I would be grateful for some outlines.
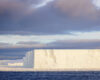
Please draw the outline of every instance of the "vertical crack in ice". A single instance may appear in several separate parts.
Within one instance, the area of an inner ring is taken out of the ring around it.
[[[54,51],[52,50],[50,50],[50,55],[54,62],[55,64],[56,62],[56,56],[54,55]]]
[[[54,51],[52,50],[45,50],[45,56],[50,57],[54,62],[56,65],[56,56],[54,55]]]

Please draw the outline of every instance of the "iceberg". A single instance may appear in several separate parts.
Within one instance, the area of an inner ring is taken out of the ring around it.
[[[71,50],[63,49],[50,49],[52,50],[48,49],[41,49],[39,50],[35,50],[34,53],[34,70],[41,70],[39,71],[44,70],[58,70],[56,71],[61,70],[65,70],[69,71],[70,69],[70,71],[81,70],[100,70],[100,50],[98,49],[93,49],[95,50],[91,49],[89,50],[85,49],[87,50],[81,49],[73,49],[75,50],[69,49]]]
[[[33,51],[26,52],[28,53],[24,56],[26,57],[23,57],[23,62],[22,62],[23,64],[10,64],[11,66],[14,65],[14,66],[16,65],[20,66],[18,65],[22,66],[23,65],[23,67],[17,67],[19,68],[12,67],[8,68],[10,67],[0,67],[0,71],[100,71],[100,49],[36,49]]]

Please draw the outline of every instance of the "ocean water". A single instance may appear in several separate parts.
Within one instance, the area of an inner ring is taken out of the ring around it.
[[[100,72],[0,72],[0,80],[100,80]]]

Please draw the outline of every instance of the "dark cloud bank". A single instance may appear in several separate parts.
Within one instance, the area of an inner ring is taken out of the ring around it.
[[[54,2],[50,3],[47,5],[38,9],[37,9],[30,7],[34,4],[35,5],[41,2],[39,1],[41,0],[0,0],[0,34],[25,34],[23,35],[32,34],[44,34],[42,35],[50,34],[54,34],[69,33],[71,31],[96,31],[100,30],[100,22],[99,24],[100,18],[100,10],[96,9],[97,8],[93,5],[91,0],[56,0]]]

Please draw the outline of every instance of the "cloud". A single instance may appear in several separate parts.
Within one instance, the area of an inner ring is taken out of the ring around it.
[[[15,47],[16,48],[42,48],[46,46],[47,45],[37,42],[20,42],[16,44]]]
[[[67,16],[73,17],[77,17],[81,18],[79,17],[85,18],[83,17],[87,18],[87,17],[91,19],[95,19],[99,17],[97,16],[100,16],[100,10],[97,10],[96,6],[94,5],[92,0],[73,0],[75,1],[71,0],[57,0],[55,4],[57,8],[61,9],[62,12],[63,10],[64,14],[65,12]]]
[[[45,0],[0,0],[1,7],[0,8],[0,35],[12,34],[15,35],[15,34],[20,35],[50,35],[67,34],[72,34],[70,33],[76,31],[81,32],[98,31],[100,31],[100,14],[100,10],[96,9],[96,8],[92,3],[92,1],[88,0],[74,0],[76,1],[68,0],[56,0],[49,3],[47,1],[46,6],[42,6],[41,8],[34,9],[34,6],[39,5],[45,2]],[[20,18],[22,19],[19,19]]]
[[[4,43],[0,43],[0,49],[13,49],[16,48],[14,49],[19,48],[42,48],[46,46],[46,45],[41,43],[35,42],[20,42],[16,44],[11,44],[7,43],[9,44]]]
[[[41,3],[36,5],[35,8],[40,8],[46,6],[49,2],[53,2],[55,0],[42,0],[42,2]]]
[[[21,42],[16,43],[19,44],[27,44],[25,45],[30,44],[42,44],[38,42],[29,41],[31,42],[25,42],[21,41]]]
[[[25,56],[26,52],[33,50],[35,48],[10,48],[12,47],[6,48],[7,47],[3,48],[0,48],[0,60],[4,60],[2,59],[6,60],[10,60],[9,59],[13,60],[17,59],[21,59]]]
[[[23,2],[16,0],[0,0],[0,16],[3,18],[5,18],[6,15],[6,19],[7,18],[11,19],[10,18],[14,20],[19,18],[25,15],[29,12],[29,5]]]
[[[97,32],[92,33],[78,33],[73,35],[67,36],[69,35],[63,35],[53,36],[41,37],[40,35],[40,38],[38,37],[40,39],[42,39],[45,41],[43,42],[47,41],[47,40],[43,38],[51,39],[55,39],[52,41],[47,43],[43,43],[35,41],[19,41],[15,44],[7,43],[1,42],[0,45],[0,57],[1,55],[0,59],[21,59],[24,55],[25,57],[26,52],[31,50],[38,49],[36,48],[41,49],[100,49],[100,41],[99,32],[96,33]],[[10,35],[9,37],[11,38]]]
[[[19,60],[0,60],[0,67],[14,67],[19,66],[23,66],[23,60],[21,59],[17,59]]]
[[[50,43],[48,44],[48,48],[52,48],[57,49],[57,48],[62,49],[100,49],[100,40],[94,40],[96,39],[92,40],[83,39],[85,40],[81,39],[78,39],[80,40],[62,40],[56,41],[52,43]]]
[[[94,31],[92,32],[71,32],[71,34],[66,34],[52,35],[23,35],[25,36],[21,35],[0,35],[0,41],[3,45],[4,43],[12,45],[21,44],[44,44],[53,42],[59,40],[74,40],[81,39],[85,40],[83,39],[92,40],[96,39],[100,40],[100,36],[99,38],[100,34],[100,31]]]
[[[7,45],[11,45],[9,43],[5,43],[1,42],[3,43],[0,42],[0,46]]]
[[[0,42],[0,60],[6,59],[7,60],[11,59],[12,60],[16,59],[20,59],[25,56],[26,52],[30,51],[34,49],[45,48],[46,46],[47,45],[42,43],[36,42],[32,41],[34,42],[18,42],[17,44],[13,44],[5,43]]]
[[[0,50],[2,48],[6,48],[4,47],[9,48],[7,47],[12,46],[12,44],[1,42],[0,43]]]
[[[100,0],[92,0],[94,5],[98,8],[96,9],[100,9]]]
[[[39,1],[41,0],[0,0],[0,16],[2,16],[4,18],[3,16],[5,16],[9,18],[9,19],[12,18],[14,20],[18,19],[18,20],[24,17],[32,14],[33,12],[33,10],[34,12],[36,8],[35,7],[43,2],[47,2],[44,0]]]
[[[40,0],[42,1],[38,0],[0,0],[0,16],[5,16],[9,18],[12,18],[14,20],[15,18],[15,20],[20,18],[24,18],[23,17],[31,15],[36,9],[42,7],[46,5],[48,3],[52,1],[48,0]],[[43,5],[44,3],[45,5]]]
[[[72,35],[66,35],[68,34],[64,35],[57,35],[53,36],[55,35],[39,36],[23,36],[25,37],[21,36],[9,36],[9,38],[7,38],[7,37],[1,40],[1,41],[5,41],[4,42],[1,42],[0,50],[1,49],[30,49],[35,48],[33,49],[40,48],[63,48],[70,49],[68,48],[73,49],[80,49],[80,48],[84,49],[88,49],[92,48],[95,49],[93,48],[97,49],[100,48],[100,43],[99,45],[100,41],[100,39],[99,35],[100,37],[100,32],[91,32],[85,33],[87,32],[83,33],[80,33],[80,32],[78,33],[72,33]],[[16,42],[12,42],[4,43],[5,42],[8,42],[4,40],[13,41],[13,40]],[[11,38],[13,39],[10,39]],[[13,44],[14,43],[16,44]]]

